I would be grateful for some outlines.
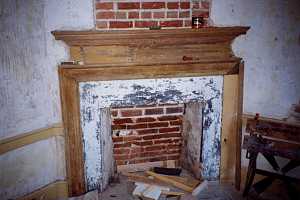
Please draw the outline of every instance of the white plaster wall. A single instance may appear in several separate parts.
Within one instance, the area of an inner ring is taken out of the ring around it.
[[[93,0],[53,0],[49,1],[45,0],[41,1],[33,0],[0,0],[0,7],[0,95],[0,139],[13,136],[36,129],[45,127],[57,122],[61,122],[61,116],[57,70],[57,65],[62,61],[67,60],[68,56],[67,47],[61,42],[55,41],[50,32],[56,29],[72,30],[79,29],[89,29],[94,27]]]
[[[93,0],[0,0],[0,139],[11,137],[17,135],[33,130],[45,127],[54,123],[61,122],[61,113],[57,69],[57,65],[68,58],[68,47],[61,42],[55,41],[50,32],[56,29],[72,30],[79,29],[89,29],[94,27],[93,4]],[[4,199],[15,198],[31,192],[57,180],[65,180],[64,138],[56,137],[29,145],[4,154],[0,156],[0,199]]]
[[[64,138],[60,136],[53,137],[46,140],[40,141],[0,155],[0,200],[10,199],[14,199],[29,193],[57,180],[65,180],[65,171]]]
[[[242,36],[233,43],[233,47],[235,54],[244,59],[245,63],[244,107],[244,112],[254,113],[258,112],[266,116],[280,118],[287,117],[290,106],[298,102],[300,98],[300,1],[298,0],[235,0],[212,0],[211,18],[215,25],[222,26],[242,25],[251,27],[246,36]]]

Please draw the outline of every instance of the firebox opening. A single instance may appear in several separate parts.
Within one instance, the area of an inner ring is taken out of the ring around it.
[[[201,156],[202,124],[202,118],[203,102],[190,102],[192,103],[146,105],[125,107],[111,107],[111,125],[114,157],[118,172],[142,170],[147,170],[152,167],[156,166],[161,167],[182,167],[193,173],[197,178],[201,178],[201,165],[200,160]]]

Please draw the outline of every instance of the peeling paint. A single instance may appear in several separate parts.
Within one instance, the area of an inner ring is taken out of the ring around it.
[[[83,82],[79,83],[80,97],[81,123],[83,134],[85,157],[85,164],[88,187],[94,187],[97,181],[94,177],[101,176],[100,168],[101,158],[101,152],[99,147],[101,136],[97,137],[97,133],[102,133],[98,129],[99,123],[101,123],[99,116],[99,112],[101,108],[124,106],[138,105],[176,103],[183,103],[196,101],[205,103],[203,114],[203,154],[202,158],[203,162],[203,176],[209,179],[216,179],[219,177],[220,157],[220,141],[222,102],[223,76],[208,76],[206,77],[186,77],[180,78],[158,79],[128,80],[101,81],[89,82]]]

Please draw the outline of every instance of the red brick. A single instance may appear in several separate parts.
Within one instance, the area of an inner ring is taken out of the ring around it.
[[[168,127],[169,125],[169,123],[167,122],[156,122],[154,123],[149,123],[148,126],[149,128],[160,127]]]
[[[175,20],[171,21],[161,21],[160,24],[161,27],[182,27],[183,25],[183,21],[181,20]]]
[[[145,115],[150,115],[163,114],[163,108],[154,108],[152,109],[146,109],[145,111]]]
[[[193,17],[201,17],[208,18],[209,16],[209,12],[207,11],[203,11],[199,10],[197,11],[193,11],[192,14]]]
[[[154,139],[169,138],[177,137],[181,137],[181,133],[166,133],[162,134],[158,134],[154,135]]]
[[[142,9],[160,9],[165,8],[165,2],[146,2],[142,3]]]
[[[178,18],[178,12],[176,11],[169,11],[171,12],[167,12],[167,18]]]
[[[183,9],[190,9],[190,2],[180,2],[180,8]]]
[[[167,4],[167,8],[170,9],[178,9],[179,7],[179,2],[168,2]]]
[[[165,121],[178,120],[179,118],[179,116],[169,115],[164,116],[158,117],[158,120],[161,121]]]
[[[154,12],[153,14],[153,18],[157,18],[155,19],[161,18],[165,18],[165,12]]]
[[[112,137],[113,142],[123,142],[124,140],[124,138],[122,137]]]
[[[133,162],[135,164],[140,163],[144,163],[149,162],[149,159],[147,158],[143,158],[145,159],[140,159],[132,161],[131,162]],[[130,164],[131,164],[132,163],[130,163]]]
[[[141,144],[139,145],[144,146],[153,145],[153,141],[144,141],[139,143]]]
[[[139,17],[139,12],[129,12],[128,14],[128,18],[131,19],[138,19]]]
[[[156,140],[155,139],[154,144],[162,144],[171,143],[172,141],[172,139],[165,139],[161,140]]]
[[[167,114],[176,113],[183,113],[183,107],[168,107],[170,108],[166,108],[166,112]]]
[[[106,22],[101,22],[103,21],[99,22],[97,20],[96,25],[96,27],[99,29],[103,29],[108,28],[108,23]]]
[[[109,24],[110,24],[110,28],[131,28],[133,27],[133,23],[128,21],[110,21]]]
[[[131,150],[132,153],[139,153],[143,152],[143,147],[132,147]]]
[[[171,126],[176,125],[182,125],[182,120],[179,120],[175,121],[170,121],[170,125],[173,125]]]
[[[159,133],[174,132],[178,132],[180,130],[179,127],[173,127],[169,128],[161,128],[159,129]]]
[[[114,19],[115,17],[115,13],[114,12],[106,11],[104,12],[98,12],[96,15],[96,19]]]
[[[156,121],[156,119],[152,117],[144,117],[142,118],[137,118],[136,121],[137,123],[144,122],[152,122]]]
[[[133,123],[133,122],[132,118],[115,118],[117,119],[113,119],[113,124],[120,124]]]
[[[127,12],[116,12],[115,15],[116,19],[126,19],[127,18],[126,13]]]
[[[180,18],[189,18],[190,16],[190,11],[182,11],[184,12],[180,12],[179,15]]]
[[[113,125],[111,126],[112,130],[119,130],[126,129],[126,125]]]
[[[156,26],[158,25],[158,22],[154,21],[135,21],[135,27],[138,28],[146,28]]]
[[[143,140],[150,140],[154,139],[154,136],[152,135],[146,135],[148,136],[143,136]]]
[[[114,148],[119,148],[126,147],[130,147],[131,145],[131,143],[129,142],[125,143],[114,143]]]
[[[154,146],[151,146],[145,147],[145,150],[148,151],[153,151],[164,150],[165,148],[165,146],[163,145],[158,145]]]
[[[128,141],[135,141],[140,140],[143,138],[136,136],[126,136],[125,138],[124,136],[124,141],[130,142]]]
[[[140,7],[140,3],[138,2],[119,2],[118,5],[118,9],[139,9]]]
[[[96,9],[109,10],[113,9],[113,3],[111,2],[106,2],[102,3],[98,2],[97,4],[96,2]]]
[[[138,110],[134,109],[136,110],[121,110],[121,115],[124,117],[140,116],[142,115],[142,110]]]
[[[142,20],[143,19],[147,19],[152,17],[152,13],[150,12],[142,12],[141,15]]]
[[[141,130],[137,130],[137,131],[139,135],[148,134],[157,133],[158,131],[158,129],[145,129]]]
[[[179,144],[168,144],[167,147],[167,149],[178,149],[182,146]]]
[[[207,1],[202,1],[201,4],[201,8],[208,9],[210,8],[210,3]]]
[[[114,148],[113,151],[114,154],[129,154],[130,153],[130,149],[128,148]]]
[[[148,123],[139,123],[141,124],[137,124],[127,125],[127,129],[144,129],[148,127],[147,124]]]

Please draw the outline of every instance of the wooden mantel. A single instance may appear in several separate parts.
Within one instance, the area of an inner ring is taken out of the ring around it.
[[[80,65],[63,65],[59,66],[60,89],[62,103],[63,121],[65,130],[66,142],[67,174],[69,190],[69,196],[79,195],[86,192],[83,162],[83,155],[82,136],[80,122],[79,97],[78,84],[80,82],[94,80],[104,80],[137,79],[215,75],[224,75],[224,104],[228,103],[228,107],[234,108],[223,114],[229,116],[222,126],[222,136],[225,142],[223,148],[229,148],[225,151],[230,153],[230,146],[236,146],[236,157],[233,162],[227,162],[226,166],[235,164],[235,184],[239,188],[240,180],[240,158],[243,81],[244,73],[242,60],[234,55],[231,48],[232,41],[238,36],[246,33],[249,27],[209,27],[211,28],[193,29],[151,30],[109,31],[53,31],[52,33],[57,40],[62,40],[70,46],[70,60],[75,61],[79,61]],[[225,136],[225,132],[233,134],[234,140],[229,137]],[[233,90],[236,91],[233,96],[231,95]],[[230,141],[234,141],[231,145]]]

